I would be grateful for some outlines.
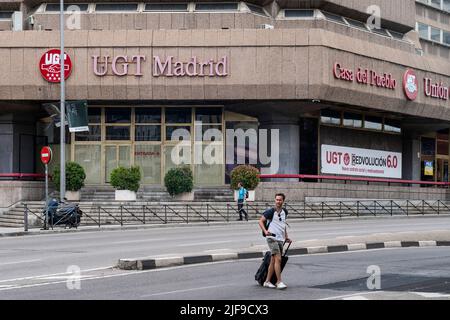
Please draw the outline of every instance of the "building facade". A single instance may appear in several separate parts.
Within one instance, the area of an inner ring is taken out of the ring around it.
[[[226,134],[226,129],[258,130],[279,131],[279,163],[270,173],[288,174],[335,175],[449,182],[450,74],[450,0],[345,1],[329,0],[251,0],[243,2],[203,1],[93,2],[66,3],[65,50],[67,57],[66,100],[87,100],[89,107],[89,132],[68,133],[65,146],[68,159],[78,162],[86,169],[88,185],[108,185],[110,171],[119,165],[140,165],[145,185],[162,185],[165,172],[176,165],[171,154],[178,142],[170,139],[176,128],[189,135],[184,137],[196,186],[220,186],[229,183],[229,172],[236,165],[225,160],[236,159],[243,153],[246,159],[262,169],[272,166],[260,156],[276,152],[261,153],[261,144],[247,143],[244,149],[230,147],[237,139]],[[59,149],[59,128],[55,128],[46,104],[59,101],[58,58],[53,49],[59,49],[59,2],[33,0],[0,1],[0,173],[38,173],[44,171],[39,159],[39,147],[50,144],[54,152],[53,167],[58,165]],[[224,159],[218,163],[195,162],[214,145],[214,157]],[[213,128],[221,133],[213,139],[204,133]]]

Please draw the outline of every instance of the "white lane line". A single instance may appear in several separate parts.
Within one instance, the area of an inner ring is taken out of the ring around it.
[[[357,297],[364,297],[361,295],[367,295],[369,294],[380,293],[384,291],[366,291],[368,292],[357,293],[344,295],[338,296],[329,297],[320,299],[318,300],[334,300],[339,299],[350,300],[350,298]],[[364,299],[367,300],[369,299]]]
[[[343,300],[369,300],[368,298],[358,295],[356,296],[343,298]]]
[[[17,264],[24,263],[34,262],[38,261],[42,261],[42,259],[35,259],[33,260],[26,260],[13,262],[1,263],[0,262],[0,266],[5,265]]]
[[[450,294],[433,293],[425,292],[410,292],[419,295],[426,298],[450,298]]]
[[[8,282],[19,281],[28,280],[37,279],[54,276],[62,275],[73,274],[74,273],[66,272],[62,272],[64,273],[59,273],[43,275],[32,276],[28,277],[16,278],[10,279],[0,280],[0,283]],[[80,272],[86,272],[102,270],[107,269],[112,269],[113,267],[114,266],[110,266],[106,267],[102,267],[89,269],[84,270],[80,270]]]
[[[229,286],[232,286],[230,285],[221,285],[219,286],[210,286],[194,288],[189,289],[179,290],[164,292],[154,293],[156,294],[143,295],[141,296],[142,298],[149,297],[164,295],[167,295],[177,293],[181,293],[195,291],[209,289],[217,288],[221,288]]]
[[[83,279],[80,279],[80,281],[103,279],[118,277],[125,276],[140,275],[145,273],[162,272],[170,270],[174,270],[181,269],[203,267],[201,266],[208,265],[217,264],[230,263],[230,261],[217,261],[219,262],[205,263],[193,265],[188,265],[178,266],[166,268],[146,270],[137,272],[129,272],[110,275],[106,275],[87,277]],[[8,290],[26,288],[57,284],[67,283],[67,280],[63,281],[59,281],[42,283],[26,285],[11,285],[11,287],[0,288],[0,291],[4,291]]]
[[[177,247],[181,247],[198,246],[203,245],[218,244],[229,243],[234,242],[230,240],[228,241],[222,241],[208,242],[190,243],[177,245]]]
[[[162,241],[166,241],[169,239],[165,238],[150,238],[152,239],[137,240],[121,241],[113,242],[109,242],[107,243],[108,245],[113,244],[123,244],[140,243],[147,242]],[[105,244],[106,246],[106,243]]]

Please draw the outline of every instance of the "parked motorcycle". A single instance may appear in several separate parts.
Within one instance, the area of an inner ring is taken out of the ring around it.
[[[72,203],[60,202],[55,199],[50,199],[46,207],[43,212],[44,220],[47,212],[48,215],[47,220],[49,225],[53,228],[53,226],[58,225],[64,225],[66,229],[67,227],[71,228],[73,227],[77,228],[79,225],[81,220],[82,212],[78,205],[79,204]]]

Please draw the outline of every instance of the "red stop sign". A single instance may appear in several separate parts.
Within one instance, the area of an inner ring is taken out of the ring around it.
[[[39,63],[39,67],[41,74],[46,81],[54,83],[58,83],[61,81],[60,54],[60,49],[51,49],[44,54],[41,58]],[[72,70],[72,63],[70,58],[68,54],[64,52],[64,76],[66,80],[69,77]]]
[[[40,154],[41,160],[43,164],[47,164],[51,161],[52,157],[52,151],[50,147],[46,146],[42,148]]]

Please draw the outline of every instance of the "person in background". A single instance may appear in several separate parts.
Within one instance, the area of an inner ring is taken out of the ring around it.
[[[241,221],[243,220],[242,214],[246,215],[245,216],[246,221],[248,221],[248,216],[247,212],[243,209],[244,202],[247,197],[248,191],[243,187],[243,183],[239,181],[238,186],[239,190],[238,191],[238,208],[239,218],[236,220]]]

